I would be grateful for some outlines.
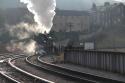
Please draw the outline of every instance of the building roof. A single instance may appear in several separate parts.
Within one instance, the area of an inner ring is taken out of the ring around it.
[[[97,11],[104,11],[108,9],[108,10],[111,9],[115,8],[119,6],[124,6],[124,4],[120,3],[108,4],[108,3],[103,6],[97,6]]]
[[[56,10],[56,15],[61,16],[81,16],[88,15],[90,14],[86,11],[81,11],[69,10]]]

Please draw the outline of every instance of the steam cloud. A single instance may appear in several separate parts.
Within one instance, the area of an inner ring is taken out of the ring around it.
[[[36,42],[35,41],[31,39],[32,40],[28,40],[28,42],[26,41],[21,42],[12,40],[8,46],[7,45],[6,49],[11,52],[16,52],[14,51],[19,52],[20,52],[20,51],[24,53],[32,55],[31,54],[33,55],[35,52],[36,46]]]
[[[55,13],[55,10],[54,12],[56,5],[56,1],[54,0],[21,0],[19,1],[27,5],[28,10],[32,13],[34,14],[34,19],[37,24],[37,27],[34,28],[36,28],[38,33],[42,33],[47,32],[48,33],[51,29],[53,25],[52,21],[54,17]]]
[[[11,37],[13,38],[10,42],[6,48],[7,48],[7,50],[11,51],[15,51],[17,52],[19,50],[23,51],[24,53],[33,54],[34,54],[37,47],[36,43],[33,39],[33,36],[36,34],[41,33],[45,33],[43,32],[49,33],[49,32],[51,29],[53,25],[53,21],[52,23],[55,13],[56,1],[54,0],[21,0],[19,1],[27,5],[28,10],[33,14],[34,14],[34,20],[36,23],[36,25],[33,24],[33,25],[27,23],[23,23],[23,22],[19,24],[12,26],[8,25],[6,26]]]
[[[34,31],[36,31],[35,27],[34,29],[35,25],[27,24],[29,23],[22,23],[24,22],[20,23],[16,25],[10,26],[12,25],[6,25],[6,29],[9,34],[10,41],[9,41],[7,46],[6,49],[11,52],[22,52],[28,54],[34,54],[35,52],[36,47],[37,49],[36,41],[33,40],[33,36],[35,35]]]

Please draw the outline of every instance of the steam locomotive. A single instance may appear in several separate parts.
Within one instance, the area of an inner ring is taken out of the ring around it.
[[[34,36],[34,38],[35,42],[36,40],[38,47],[37,45],[36,54],[38,54],[42,55],[48,53],[46,54],[51,53],[51,55],[54,51],[54,47],[55,48],[53,44],[53,40],[52,37],[49,36],[49,34],[41,34]]]

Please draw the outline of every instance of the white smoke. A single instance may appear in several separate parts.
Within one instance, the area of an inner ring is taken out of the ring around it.
[[[34,28],[35,26],[36,25],[32,25],[27,23],[21,22],[23,23],[18,23],[20,24],[9,26],[11,25],[6,25],[6,28],[8,28],[10,36],[15,38],[19,40],[20,40],[32,37],[35,33],[34,32],[38,31]]]
[[[34,27],[35,27],[34,23],[33,25],[26,23],[22,23],[24,22],[20,23],[16,25],[7,25],[6,23],[6,29],[9,34],[8,38],[9,37],[10,38],[11,36],[11,38],[6,48],[8,51],[13,52],[22,52],[28,54],[32,54],[32,56],[35,52],[35,50],[37,46],[36,45],[36,41],[33,40],[33,36],[37,33],[33,33],[37,31]]]
[[[37,27],[35,27],[38,31],[38,33],[42,33],[47,32],[48,33],[51,29],[53,25],[53,23],[52,22],[55,14],[55,10],[54,12],[56,5],[56,1],[54,0],[21,0],[19,1],[27,5],[28,10],[32,13],[34,14],[34,19],[37,24]]]
[[[9,43],[11,44],[7,44],[9,45],[5,48],[9,51],[12,52],[17,52],[15,53],[21,52],[32,55],[35,53],[36,47],[36,42],[34,40],[30,40],[27,42],[25,41],[21,42],[17,42],[13,40]]]
[[[7,48],[9,51],[13,51],[17,52],[19,49],[19,51],[23,51],[24,53],[33,54],[34,54],[37,47],[36,43],[33,39],[32,41],[34,35],[40,33],[45,33],[43,32],[49,33],[49,32],[51,29],[53,25],[53,21],[52,23],[55,13],[56,1],[54,0],[21,0],[19,1],[27,5],[28,10],[33,14],[34,14],[34,21],[38,24],[33,24],[33,25],[25,23],[22,22],[22,23],[15,25],[12,26],[8,25],[6,26],[10,35],[13,39],[11,40],[10,44],[8,44]]]

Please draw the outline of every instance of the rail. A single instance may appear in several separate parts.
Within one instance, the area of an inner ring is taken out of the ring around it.
[[[124,52],[120,52],[104,51],[99,51],[85,50],[82,48],[78,47],[78,48],[73,47],[71,48],[66,48],[64,52],[64,62],[67,63],[71,63],[76,64],[87,67],[92,68],[103,70],[117,73],[124,74],[125,72],[125,54]]]
[[[45,64],[44,63],[40,66],[36,64],[34,64],[28,60],[30,57],[28,57],[27,60],[27,62],[37,67],[45,70],[59,75],[65,78],[67,78],[71,80],[72,78],[72,80],[76,80],[80,82],[80,83],[84,81],[84,82],[91,83],[99,83],[96,81],[92,80],[85,78],[87,77],[83,77],[81,78],[82,77],[72,75],[67,72],[67,73],[63,71],[62,73],[60,69],[60,71],[55,69],[56,68],[49,67],[49,65]],[[73,73],[73,72],[72,71],[72,73]]]
[[[21,69],[15,66],[12,62],[16,59],[18,59],[16,58],[14,59],[9,59],[8,64],[15,69],[27,75],[32,77],[37,80],[41,81],[41,83],[55,83],[51,81],[49,81],[47,80],[34,75],[25,71],[24,71]]]
[[[2,72],[0,72],[0,76],[1,75],[6,78],[9,82],[16,83],[20,83],[20,82],[8,76]]]

